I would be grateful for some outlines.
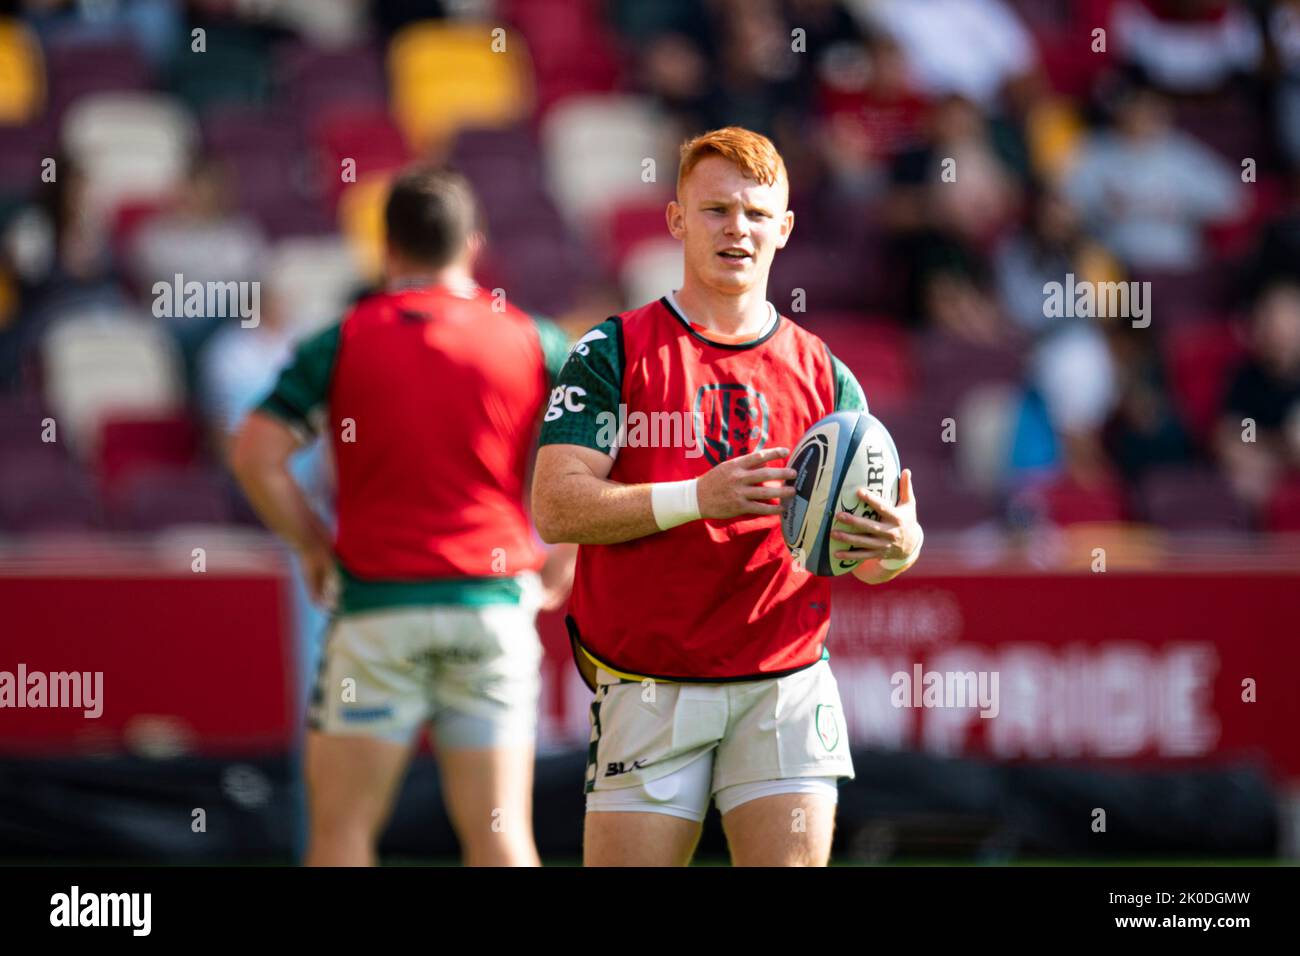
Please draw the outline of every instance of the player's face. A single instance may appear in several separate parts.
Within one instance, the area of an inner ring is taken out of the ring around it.
[[[670,232],[684,244],[686,275],[722,293],[739,294],[754,288],[765,289],[770,266],[776,250],[785,246],[793,225],[793,212],[787,209],[787,184],[765,185],[746,177],[738,168],[720,156],[710,156],[700,161],[683,183],[679,199],[669,204],[667,218]]]

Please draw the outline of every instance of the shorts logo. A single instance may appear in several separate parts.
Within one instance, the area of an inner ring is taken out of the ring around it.
[[[359,722],[389,718],[393,716],[392,706],[381,706],[368,708],[354,708],[341,710],[340,715],[344,721],[353,722]]]
[[[833,751],[839,743],[839,730],[835,715],[835,710],[833,705],[817,705],[815,713],[815,722],[818,735],[823,745],[827,751]]]
[[[705,456],[713,465],[763,449],[768,436],[768,406],[764,395],[748,385],[732,384],[703,384],[696,392],[693,413]]]
[[[642,769],[645,763],[644,759],[638,759],[629,766],[626,766],[624,762],[610,762],[607,766],[604,776],[607,777],[628,773],[637,770]]]

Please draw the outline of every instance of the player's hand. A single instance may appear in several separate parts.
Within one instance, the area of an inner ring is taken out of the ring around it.
[[[540,573],[542,592],[540,611],[552,611],[560,609],[568,601],[574,578],[577,544],[559,544],[550,549]]]
[[[884,559],[903,560],[909,557],[919,544],[922,531],[916,516],[916,503],[912,486],[910,469],[905,469],[900,476],[898,503],[892,507],[863,487],[857,489],[858,498],[867,504],[878,516],[878,520],[841,511],[836,516],[836,523],[831,533],[832,538],[849,544],[852,549],[839,552],[837,557],[842,560],[865,560]]]
[[[769,463],[789,456],[790,450],[786,448],[768,448],[720,463],[699,478],[697,484],[697,497],[701,517],[707,519],[720,519],[748,515],[775,515],[781,512],[781,505],[773,502],[791,497],[796,493],[793,487],[768,485],[764,482],[783,482],[793,479],[797,474],[792,468],[770,467]]]
[[[340,587],[340,583],[334,554],[329,546],[322,544],[300,549],[298,555],[309,594],[314,603],[331,610],[336,608]]]

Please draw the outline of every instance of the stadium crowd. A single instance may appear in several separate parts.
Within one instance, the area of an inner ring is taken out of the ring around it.
[[[87,528],[145,532],[180,523],[255,523],[222,465],[229,429],[266,391],[293,344],[379,281],[379,213],[387,178],[415,157],[437,158],[465,171],[481,195],[490,245],[478,278],[522,307],[557,318],[574,338],[609,314],[659,296],[681,281],[680,251],[663,226],[680,141],[705,129],[736,123],[770,134],[790,165],[796,231],[773,267],[772,297],[779,310],[818,332],[855,372],[914,474],[924,524],[935,531],[1099,521],[1140,521],[1169,529],[1300,530],[1300,4],[1202,0],[361,0],[105,0],[95,3],[23,0],[0,19],[0,535]],[[178,309],[173,283],[259,283],[256,322],[213,304]],[[1080,314],[1070,288],[1130,282],[1125,314]],[[299,464],[326,501],[328,467],[313,453]],[[1066,308],[1051,308],[1050,284],[1066,288]]]

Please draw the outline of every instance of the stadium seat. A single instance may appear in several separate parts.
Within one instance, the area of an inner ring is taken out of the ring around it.
[[[399,169],[406,163],[409,154],[401,133],[384,110],[355,105],[344,105],[318,114],[311,130],[311,138],[320,155],[326,192],[332,202],[336,202],[346,184],[342,181],[343,162],[350,159],[354,165],[352,172],[355,179]]]
[[[49,146],[50,137],[40,126],[13,127],[0,125],[0,202],[7,196],[19,200],[27,199],[37,192],[40,185],[41,164],[44,158],[52,155]]]
[[[667,137],[670,128],[648,99],[624,95],[574,96],[558,104],[543,120],[540,135],[547,182],[558,207],[576,229],[585,235],[602,235],[604,219],[623,203],[671,199],[677,172],[677,162]],[[642,180],[645,160],[654,159],[654,182]]]
[[[861,310],[865,308],[869,291],[876,285],[871,275],[872,261],[859,258],[854,250],[836,243],[820,241],[812,237],[802,237],[791,243],[774,258],[770,276],[769,297],[782,308],[792,302],[796,289],[803,290],[804,307],[809,311],[834,310]]]
[[[1172,466],[1154,469],[1141,480],[1139,497],[1144,515],[1151,523],[1170,530],[1189,531],[1249,531],[1251,525],[1249,509],[1234,495],[1231,485],[1219,471],[1209,467]]]
[[[181,525],[229,523],[232,513],[226,485],[219,476],[200,469],[176,469],[161,468],[139,471],[127,476],[106,499],[107,522],[112,529],[124,531],[156,531]]]
[[[393,113],[412,147],[421,152],[442,146],[463,126],[509,125],[525,117],[531,107],[531,89],[527,56],[521,35],[506,35],[504,52],[494,52],[492,29],[489,25],[448,25],[427,20],[404,27],[392,40],[387,54]]]
[[[65,448],[57,441],[43,441],[44,421],[49,415],[36,401],[26,396],[5,396],[0,393],[0,461],[8,463],[21,457],[65,458]],[[57,427],[53,436],[57,438]]]
[[[108,213],[120,202],[166,196],[184,179],[197,135],[196,125],[180,103],[166,96],[154,93],[108,92],[82,98],[65,113],[62,125],[62,141],[75,165],[88,179],[88,200],[94,213]]]
[[[300,152],[305,141],[295,116],[277,106],[267,107],[225,103],[206,112],[201,121],[203,141],[208,151],[218,158],[250,153],[277,156],[286,162]]]
[[[573,307],[585,274],[585,267],[577,248],[571,243],[556,240],[554,236],[542,234],[507,235],[498,236],[488,248],[482,279],[490,282],[492,288],[503,287],[510,302],[526,310],[559,316]]]
[[[657,299],[669,292],[681,288],[684,276],[684,268],[681,243],[671,238],[644,241],[633,247],[624,260],[619,275],[626,308],[635,308]]]
[[[309,122],[323,110],[344,107],[384,108],[388,101],[382,56],[374,47],[364,44],[335,49],[324,48],[308,43],[290,42],[276,53],[274,72],[285,104],[301,121]]]
[[[544,116],[552,105],[567,96],[613,90],[618,77],[619,65],[616,59],[617,41],[605,30],[602,4],[593,0],[515,0],[505,5],[502,13],[524,38],[532,57],[536,80],[537,113]]]
[[[1173,399],[1181,417],[1196,440],[1204,446],[1212,434],[1221,406],[1229,375],[1244,353],[1244,347],[1231,325],[1225,321],[1210,321],[1172,328],[1163,341],[1163,350]]]
[[[505,129],[465,129],[458,134],[449,159],[450,165],[466,175],[474,189],[488,222],[490,234],[499,235],[523,227],[530,231],[545,230],[554,237],[562,234],[563,227],[557,210],[543,183],[540,153],[530,131],[519,126]]]
[[[259,104],[267,102],[272,94],[271,71],[266,43],[258,34],[246,29],[215,27],[207,27],[206,48],[202,51],[193,51],[188,44],[177,55],[169,85],[171,90],[193,110],[199,113],[220,105],[230,103]]]
[[[942,332],[933,331],[925,334],[917,341],[915,348],[919,371],[919,392],[933,408],[950,410],[945,414],[952,414],[962,396],[977,385],[988,382],[1021,382],[1025,351],[1013,340],[996,347],[973,345]]]
[[[267,237],[274,240],[308,237],[323,238],[334,235],[335,223],[322,199],[291,192],[262,201],[255,214]]]
[[[110,494],[125,480],[135,473],[164,466],[179,469],[194,463],[199,447],[199,433],[191,420],[181,416],[133,418],[113,417],[102,422],[98,456],[101,485]]]
[[[1223,266],[1210,262],[1191,272],[1135,271],[1130,277],[1133,282],[1151,282],[1148,300],[1152,307],[1151,321],[1163,327],[1170,328],[1198,321],[1217,313],[1225,303],[1228,285],[1228,277]]]
[[[184,405],[180,359],[175,345],[160,324],[111,311],[68,316],[56,322],[41,341],[47,403],[58,424],[60,441],[66,440],[79,457],[94,460],[102,421],[114,415],[165,415],[177,413]]]
[[[995,496],[974,491],[954,473],[951,464],[936,456],[919,456],[902,459],[903,466],[911,470],[919,514],[925,528],[931,531],[963,531],[1000,519],[1000,510]]]
[[[0,125],[21,125],[32,121],[41,113],[45,98],[45,69],[40,47],[36,38],[20,20],[0,18]]]
[[[1057,526],[1101,522],[1119,522],[1127,519],[1127,508],[1122,487],[1113,481],[1104,480],[1086,486],[1069,475],[1062,474],[1055,477],[1030,492],[1025,498],[1033,501],[1040,516],[1048,522]]]
[[[7,453],[0,474],[0,531],[18,534],[58,531],[88,530],[99,525],[102,517],[96,493],[89,479],[81,469],[69,461],[42,453],[36,455]]]
[[[226,174],[226,181],[231,184],[233,196],[239,208],[260,219],[267,207],[276,205],[289,198],[304,199],[298,162],[275,152],[252,151],[233,151],[222,155],[220,159]]]
[[[45,51],[49,93],[47,110],[57,121],[62,121],[68,109],[84,98],[104,93],[130,91],[143,92],[149,88],[153,78],[148,63],[134,42],[122,40],[48,45]]]
[[[335,235],[287,238],[277,243],[271,251],[267,271],[267,280],[277,300],[285,305],[284,322],[305,334],[340,319],[351,297],[364,282],[353,251],[345,240]]]
[[[857,377],[866,394],[869,408],[887,421],[888,416],[909,405],[913,393],[915,373],[911,351],[911,342],[906,332],[893,323],[856,313],[823,312],[819,310],[790,316],[798,323],[821,337],[836,358],[841,360]]]
[[[385,173],[367,177],[359,177],[357,183],[347,185],[338,200],[337,211],[338,226],[348,243],[360,273],[367,278],[377,279],[382,269],[384,222],[384,207],[391,177]]]
[[[607,236],[601,244],[605,259],[612,271],[617,271],[633,248],[642,242],[662,239],[668,237],[664,203],[657,200],[621,203],[612,210],[607,220]]]
[[[1271,497],[1265,508],[1264,517],[1265,531],[1300,533],[1300,475],[1292,474],[1288,480],[1282,482]]]

